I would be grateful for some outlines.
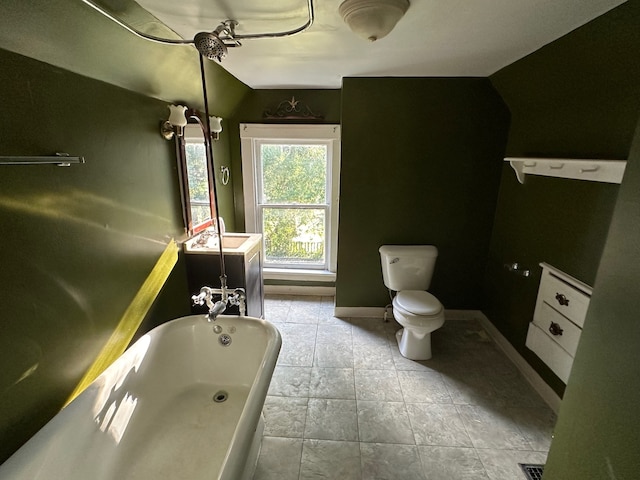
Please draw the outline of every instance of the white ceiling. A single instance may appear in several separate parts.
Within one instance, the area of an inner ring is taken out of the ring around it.
[[[242,47],[232,48],[221,64],[227,71],[252,88],[340,88],[344,76],[400,76],[405,77],[488,76],[606,12],[626,0],[412,0],[409,10],[387,37],[371,43],[353,34],[343,22],[337,10],[342,0],[315,0],[315,23],[307,31],[290,37],[244,40]],[[138,0],[139,4],[185,39],[192,39],[198,31],[213,31],[222,20],[231,19],[238,21],[237,34],[249,34],[288,31],[304,24],[307,18],[307,0]]]

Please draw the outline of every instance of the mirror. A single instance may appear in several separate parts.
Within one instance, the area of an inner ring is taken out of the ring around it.
[[[212,225],[215,217],[214,182],[214,176],[211,163],[207,159],[206,151],[207,147],[203,129],[199,121],[195,118],[195,113],[188,116],[190,123],[184,128],[184,136],[177,136],[178,157],[180,161],[180,173],[181,193],[183,204],[183,215],[187,231],[190,236],[203,230]]]

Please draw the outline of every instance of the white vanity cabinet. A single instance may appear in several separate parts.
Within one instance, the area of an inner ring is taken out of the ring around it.
[[[573,361],[584,323],[592,291],[591,287],[546,263],[540,263],[543,270],[533,320],[530,324],[526,341],[526,346],[538,355],[541,360],[566,384],[569,377]]]

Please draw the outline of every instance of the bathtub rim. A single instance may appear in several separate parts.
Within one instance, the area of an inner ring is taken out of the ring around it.
[[[218,480],[235,480],[243,477],[246,468],[252,468],[247,462],[252,459],[246,457],[250,452],[255,433],[259,423],[270,384],[282,344],[281,334],[273,323],[256,317],[221,315],[220,317],[233,319],[255,321],[265,326],[269,334],[264,354],[256,375],[250,389],[243,411],[234,431],[231,441],[231,447],[227,450]]]
[[[240,478],[246,466],[252,443],[282,343],[281,335],[275,325],[266,320],[254,317],[227,315],[222,317],[233,322],[249,321],[259,323],[267,333],[266,344],[255,376],[251,385],[241,414],[216,477],[220,480],[235,480]],[[98,388],[97,383],[102,380],[104,375],[109,375],[109,369],[134,345],[145,337],[156,337],[166,330],[176,327],[178,323],[188,323],[195,325],[201,322],[208,323],[213,327],[214,323],[208,321],[204,315],[188,315],[173,319],[154,328],[132,343],[123,354],[110,365],[71,402],[62,408],[25,443],[0,465],[0,478],[30,478],[23,475],[41,474],[43,464],[35,464],[30,461],[32,454],[42,452],[42,448],[53,438],[51,429],[59,428],[76,409],[82,409],[83,402],[94,401],[85,392]]]
[[[251,467],[247,462],[253,439],[261,417],[264,404],[282,344],[282,337],[276,326],[267,320],[258,317],[229,315],[219,315],[215,321],[209,321],[204,314],[195,314],[176,318],[157,326],[144,335],[160,335],[163,330],[168,330],[187,320],[191,322],[202,322],[210,325],[212,329],[220,319],[229,322],[254,322],[260,324],[266,331],[268,335],[264,353],[257,371],[252,383],[241,415],[235,428],[230,442],[230,446],[225,454],[217,480],[236,480],[243,477],[245,469]]]

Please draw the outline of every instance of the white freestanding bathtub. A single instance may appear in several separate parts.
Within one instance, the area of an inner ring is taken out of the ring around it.
[[[281,335],[270,322],[250,317],[221,316],[211,323],[201,315],[180,318],[159,326],[138,340],[85,390],[0,467],[0,479],[49,480],[118,480],[141,479],[230,480],[251,479],[255,467],[263,428],[262,408],[281,345]]]

